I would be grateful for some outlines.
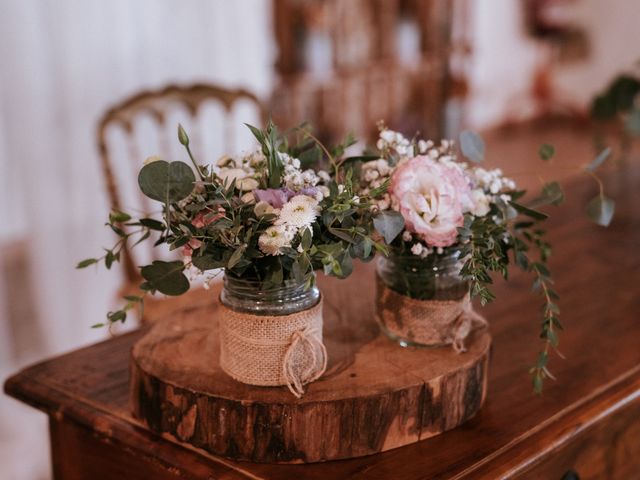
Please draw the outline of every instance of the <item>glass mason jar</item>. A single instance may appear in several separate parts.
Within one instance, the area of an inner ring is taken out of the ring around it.
[[[267,288],[260,282],[248,280],[225,274],[220,299],[228,311],[218,316],[220,349],[220,368],[235,380],[248,384],[262,386],[275,386],[286,385],[295,396],[300,397],[304,391],[303,385],[319,378],[326,370],[327,356],[322,334],[323,324],[321,295],[314,281],[310,288],[307,282],[289,280],[280,285]]]
[[[405,346],[442,346],[443,342],[421,336],[418,332],[430,329],[425,323],[429,322],[434,308],[451,303],[461,302],[469,291],[469,283],[459,274],[463,264],[459,250],[443,255],[430,255],[425,258],[410,254],[404,255],[391,253],[388,257],[380,256],[377,262],[378,291],[377,298],[377,317],[383,331],[387,336]]]
[[[287,315],[306,310],[316,305],[320,299],[320,292],[313,280],[311,287],[307,288],[305,282],[299,282],[293,279],[283,282],[283,284],[264,289],[260,281],[248,280],[225,274],[223,280],[223,286],[220,297],[222,304],[232,310],[256,315],[275,316]]]

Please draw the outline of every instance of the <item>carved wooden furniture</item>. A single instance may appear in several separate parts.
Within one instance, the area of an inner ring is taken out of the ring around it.
[[[496,284],[497,301],[482,312],[490,320],[493,344],[486,404],[473,419],[456,429],[417,443],[378,454],[354,459],[302,465],[276,465],[231,461],[179,443],[169,435],[157,436],[131,414],[128,373],[131,347],[145,332],[138,331],[32,366],[9,379],[4,388],[9,394],[49,414],[53,464],[56,479],[173,479],[177,478],[210,479],[390,479],[454,478],[459,479],[636,479],[640,473],[640,325],[638,321],[640,272],[640,212],[637,207],[640,202],[640,167],[606,174],[609,193],[617,199],[617,214],[609,230],[597,227],[584,218],[582,203],[598,190],[588,177],[572,183],[567,188],[568,203],[551,218],[548,226],[555,249],[551,265],[556,277],[567,333],[560,341],[565,360],[554,358],[552,368],[559,381],[547,383],[543,396],[533,396],[527,370],[540,346],[535,340],[539,325],[540,301],[527,290],[531,279],[517,273],[508,284]],[[354,298],[373,286],[373,278],[356,277],[339,283],[330,280],[323,285],[328,302],[349,294]],[[287,419],[275,415],[260,426],[271,433],[272,449],[287,449],[278,426]],[[382,430],[402,427],[402,418],[388,424],[371,412],[353,407],[352,416],[345,415],[345,422],[367,414]],[[381,432],[370,429],[350,432],[361,443],[376,442]],[[317,436],[318,427],[310,424],[304,434]],[[322,387],[323,379],[309,387],[309,394]],[[373,380],[383,383],[388,378],[382,373]],[[318,442],[332,442],[332,438],[318,438]],[[232,409],[219,414],[234,415]]]
[[[375,136],[377,121],[384,120],[392,127],[412,136],[418,131],[427,136],[438,137],[444,133],[446,104],[450,96],[465,96],[466,86],[464,63],[470,49],[466,36],[468,31],[459,24],[466,22],[467,2],[443,0],[316,0],[301,2],[294,0],[274,0],[274,24],[278,53],[276,69],[280,77],[271,101],[275,121],[282,126],[294,126],[304,119],[310,120],[324,140],[340,140],[347,132],[353,131],[359,139],[370,140]]]
[[[254,109],[256,118],[262,123],[266,121],[267,113],[266,108],[254,94],[243,89],[230,89],[208,84],[194,84],[186,86],[171,85],[159,90],[141,92],[111,107],[100,119],[97,131],[97,141],[108,193],[110,207],[114,209],[137,209],[133,213],[149,212],[150,206],[143,195],[133,195],[131,199],[137,204],[124,204],[122,195],[127,186],[135,185],[135,179],[145,157],[157,154],[172,160],[172,144],[177,144],[177,114],[182,113],[182,117],[192,121],[191,125],[195,130],[188,130],[192,137],[192,149],[196,155],[204,154],[202,146],[207,136],[207,131],[197,123],[197,117],[207,105],[213,104],[223,108],[223,125],[207,124],[206,128],[210,130],[215,129],[224,132],[225,152],[232,153],[237,146],[232,144],[235,129],[243,127],[232,115],[234,109],[243,103]],[[125,151],[128,156],[119,166],[127,162],[131,165],[125,176],[118,177],[113,156],[113,146],[107,139],[110,129],[119,129],[124,133]],[[136,130],[143,118],[154,124],[150,127],[162,131],[158,136],[158,150],[144,152],[139,148]],[[140,279],[137,266],[141,264],[130,250],[125,248],[122,261],[128,283],[136,283]]]

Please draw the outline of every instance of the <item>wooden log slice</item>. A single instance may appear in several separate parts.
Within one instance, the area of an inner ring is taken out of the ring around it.
[[[131,366],[131,398],[134,415],[163,436],[221,455],[239,460],[285,463],[314,462],[363,456],[410,444],[454,428],[472,417],[482,405],[486,395],[488,358],[491,340],[486,330],[475,333],[469,340],[467,353],[457,354],[450,348],[403,348],[380,333],[374,318],[374,275],[371,267],[362,267],[348,280],[319,279],[324,298],[324,334],[330,360],[328,370],[321,379],[307,386],[305,395],[298,400],[284,387],[256,387],[234,381],[220,369],[216,314],[218,292],[199,293],[212,296],[209,303],[196,302],[197,306],[159,321],[133,348]]]

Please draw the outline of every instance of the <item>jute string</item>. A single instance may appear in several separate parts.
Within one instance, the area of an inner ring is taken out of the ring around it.
[[[386,331],[397,337],[407,339],[415,343],[434,346],[451,345],[458,354],[466,351],[465,341],[472,331],[487,327],[487,321],[473,309],[469,293],[458,300],[418,300],[398,293],[390,289],[378,278],[377,288],[376,313],[378,321]]]
[[[309,309],[289,315],[277,316],[263,316],[234,311],[222,305],[220,316],[220,364],[222,369],[233,378],[247,384],[263,386],[275,386],[286,385],[293,394],[299,398],[304,394],[304,384],[317,380],[325,372],[327,365],[327,352],[322,340],[322,299],[317,305]]]

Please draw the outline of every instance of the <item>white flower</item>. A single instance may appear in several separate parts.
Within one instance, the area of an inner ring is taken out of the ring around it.
[[[412,236],[411,232],[404,230],[402,236],[403,241],[408,242],[412,240]]]
[[[238,181],[247,177],[247,172],[240,168],[229,168],[225,167],[220,169],[217,176],[221,179],[223,183],[229,184],[234,181],[238,182]]]
[[[223,155],[216,160],[216,165],[219,167],[228,167],[232,165],[235,166],[235,161],[231,156],[227,155]]]
[[[254,208],[254,212],[257,217],[261,217],[265,215],[270,214],[276,213],[276,209],[271,205],[265,201],[261,201],[256,204]]]
[[[317,200],[319,201],[329,196],[330,195],[330,191],[328,187],[322,185],[317,187],[318,189],[319,194],[323,197]]]
[[[386,129],[382,131],[381,131],[379,137],[384,141],[388,143],[391,143],[395,140],[396,136],[396,132]]]
[[[423,245],[420,243],[415,243],[411,248],[411,250],[412,254],[417,255],[421,255],[423,251]]]
[[[291,245],[292,236],[289,230],[283,225],[275,225],[266,229],[260,236],[258,240],[258,245],[261,251],[267,255],[279,255],[281,248],[292,246]]]
[[[250,204],[255,203],[255,197],[253,193],[251,192],[247,192],[241,196],[241,200],[243,203]]]
[[[257,180],[253,178],[249,177],[247,177],[242,179],[237,182],[237,187],[242,191],[249,192],[258,188],[259,184]]]
[[[488,214],[490,210],[490,203],[489,198],[482,189],[474,189],[471,193],[472,208],[469,210],[472,214],[479,217],[484,216]]]
[[[292,227],[298,230],[309,226],[313,223],[320,212],[318,202],[315,198],[305,195],[297,195],[290,199],[287,203],[283,205],[278,218],[275,223],[277,225],[284,225]]]
[[[330,176],[328,172],[324,170],[319,170],[317,173],[317,175],[322,181],[327,183],[331,180]]]

